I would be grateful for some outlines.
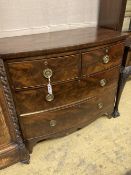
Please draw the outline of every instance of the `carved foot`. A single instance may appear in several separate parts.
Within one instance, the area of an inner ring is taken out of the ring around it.
[[[105,113],[104,116],[105,116],[109,119],[113,118],[112,117],[112,115],[108,113]]]
[[[118,111],[116,108],[112,114],[112,117],[115,118],[119,117],[120,115],[119,111]]]
[[[24,146],[23,150],[22,148],[20,154],[21,160],[20,161],[25,164],[29,164],[30,162],[30,156],[28,151]]]
[[[105,117],[109,118],[107,119],[112,119],[112,115],[109,115]]]
[[[25,144],[26,144],[27,149],[29,152],[31,154],[33,150],[33,148],[36,144],[37,142],[38,141],[34,139],[33,141],[33,139],[29,141],[27,140]]]
[[[28,159],[22,160],[21,159],[21,163],[25,164],[29,164],[30,162],[30,156]]]
[[[122,93],[123,90],[128,77],[129,77],[130,74],[131,76],[131,66],[127,66],[129,67],[123,67],[121,68],[120,79],[119,80],[117,93],[115,107],[114,108],[114,112],[112,114],[113,117],[116,118],[120,116],[120,114],[118,110],[120,100]]]

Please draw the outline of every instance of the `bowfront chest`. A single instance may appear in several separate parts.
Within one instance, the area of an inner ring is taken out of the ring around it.
[[[116,116],[118,111],[114,110],[115,104],[117,100],[118,90],[118,85],[124,50],[124,46],[126,35],[115,31],[101,28],[82,28],[71,30],[51,33],[0,39],[0,68],[1,86],[3,97],[5,100],[5,104],[12,128],[17,127],[14,131],[15,138],[11,143],[18,144],[17,149],[21,161],[25,162],[29,162],[29,155],[28,151],[32,153],[33,146],[39,141],[60,136],[66,135],[83,127],[105,114],[111,117],[111,115]]]

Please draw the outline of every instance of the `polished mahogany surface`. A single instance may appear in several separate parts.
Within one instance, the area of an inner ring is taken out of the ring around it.
[[[62,81],[66,81],[71,80],[78,78],[79,74],[79,69],[81,62],[80,55],[78,54],[75,55],[72,55],[62,56],[55,58],[46,59],[42,59],[42,57],[35,57],[34,59],[27,61],[20,62],[22,61],[20,61],[8,63],[9,71],[10,74],[12,78],[13,83],[16,89],[20,89],[20,88],[36,86],[46,85],[48,81],[47,78],[44,77],[43,72],[45,69],[50,68],[52,71],[51,83],[58,83]]]
[[[99,26],[108,28],[113,29],[118,31],[122,31],[122,29],[125,13],[126,6],[127,0],[100,0],[99,9],[99,15],[98,24]]]
[[[117,92],[119,78],[123,55],[124,49],[124,45],[127,34],[122,34],[115,31],[102,28],[80,28],[71,30],[17,37],[0,39],[0,61],[1,94],[2,98],[1,102],[5,101],[5,102],[1,109],[8,109],[5,115],[1,116],[0,121],[2,127],[6,126],[6,130],[0,136],[2,138],[2,142],[0,142],[0,160],[2,163],[1,168],[12,164],[11,162],[20,161],[28,163],[29,161],[29,155],[28,151],[32,153],[33,146],[40,141],[48,138],[52,138],[65,135],[83,127],[87,125],[99,117],[105,114],[110,117],[114,110],[114,106]],[[9,155],[6,151],[4,155],[2,155],[4,141],[6,145],[11,142],[11,149],[14,145],[14,149]],[[52,86],[53,97],[47,98],[49,91],[48,89],[49,81]],[[47,69],[51,71],[51,77],[47,78],[44,73]],[[8,116],[11,121],[6,121],[6,115]],[[5,162],[2,162],[7,157],[9,161]],[[12,135],[12,129],[15,133]]]
[[[114,107],[114,103],[116,90],[117,89],[112,86],[112,88],[111,89],[107,88],[105,92],[104,90],[101,97],[100,92],[97,97],[93,97],[79,102],[80,103],[70,105],[66,108],[62,108],[61,110],[55,110],[50,112],[42,112],[25,116],[20,116],[20,120],[22,129],[23,131],[24,137],[30,140],[31,139],[35,138],[41,140],[41,138],[51,138],[53,134],[60,133],[64,130],[66,134],[70,128],[79,128],[80,125],[86,123],[86,124],[100,116],[106,113],[111,113]],[[51,121],[55,121],[55,126],[51,126]],[[102,103],[103,107],[101,108],[100,109],[98,105]],[[107,98],[109,99],[106,98],[108,93],[111,95]]]
[[[0,54],[2,54],[7,55],[2,58],[10,58],[30,56],[35,54],[36,55],[45,54],[49,54],[49,50],[51,50],[55,52],[57,51],[61,51],[62,47],[64,51],[68,51],[73,49],[76,50],[99,45],[103,44],[105,42],[109,43],[112,42],[119,41],[120,38],[125,40],[126,34],[125,34],[115,31],[102,28],[95,28],[88,27],[90,28],[82,28],[69,30],[39,34],[35,34],[33,35],[16,37],[0,39]],[[23,51],[23,55],[19,54]]]
[[[98,26],[107,28],[83,28],[39,34],[28,35],[26,36],[12,37],[0,39],[0,103],[1,107],[0,124],[0,169],[11,165],[19,161],[25,163],[29,163],[29,151],[32,152],[33,146],[38,142],[44,139],[67,135],[87,125],[105,113],[110,117],[115,117],[119,116],[118,107],[123,86],[123,72],[120,73],[121,67],[125,66],[126,60],[123,56],[124,46],[127,35],[114,30],[121,30],[122,26],[125,8],[127,0],[99,0],[99,6],[100,8],[99,13]],[[51,68],[54,74],[51,79],[52,87],[53,85],[54,100],[50,102],[46,101],[45,97],[47,94],[47,85],[48,81],[43,76],[43,71],[47,68]],[[106,80],[104,86],[100,84],[101,80]]]
[[[16,103],[17,113],[20,115],[36,112],[44,111],[57,110],[63,108],[72,104],[76,104],[80,101],[87,99],[91,97],[97,96],[98,93],[102,94],[107,88],[110,88],[117,87],[119,72],[120,67],[116,67],[104,72],[98,73],[94,75],[90,75],[89,77],[85,77],[80,80],[76,80],[63,83],[57,84],[52,87],[53,88],[54,100],[50,102],[46,101],[47,90],[47,86],[42,87],[38,88],[33,88],[24,90],[16,91],[14,95],[14,98]],[[106,83],[105,87],[101,87],[100,82],[103,78],[106,79]]]

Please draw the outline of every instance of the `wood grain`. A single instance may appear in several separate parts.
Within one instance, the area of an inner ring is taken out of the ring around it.
[[[118,44],[110,46],[108,45],[107,47],[100,49],[95,50],[88,52],[83,53],[82,56],[82,70],[84,75],[87,75],[99,72],[100,71],[102,71],[110,68],[121,64],[123,54],[124,50],[124,44],[122,43],[120,44]],[[106,65],[103,61],[103,57],[106,55],[110,56],[109,57],[109,61]],[[107,49],[107,54],[106,52]]]
[[[0,108],[0,148],[5,146],[8,145],[11,141],[11,137],[9,133],[9,129],[6,123],[2,110],[1,105]]]
[[[17,145],[15,144],[9,144],[8,147],[4,147],[1,151],[0,149],[0,170],[16,163],[20,161],[19,154],[19,150]]]
[[[43,85],[47,85],[48,81],[48,79],[44,77],[43,72],[45,70],[48,68],[51,69],[53,74],[51,78],[51,82],[54,83],[65,81],[73,79],[78,78],[79,74],[79,68],[81,63],[80,56],[81,55],[71,55],[67,56],[59,57],[54,58],[37,60],[37,56],[35,59],[36,60],[29,61],[17,62],[13,62],[8,64],[8,69],[12,83],[13,84],[15,89],[18,89],[27,87]]]
[[[123,21],[124,19],[126,6],[127,0],[100,0],[99,11],[99,13],[98,26],[112,29],[119,31],[123,30],[122,29]]]
[[[18,161],[22,161],[24,163],[29,163],[29,156],[28,149],[31,152],[35,143],[43,139],[52,138],[66,134],[76,130],[90,123],[105,113],[111,114],[114,110],[115,100],[119,94],[117,90],[120,71],[121,66],[126,59],[122,57],[124,44],[128,34],[97,27],[99,28],[83,28],[61,31],[25,36],[0,39],[0,104],[2,108],[3,116],[0,116],[1,131],[0,140],[0,168],[8,166]],[[116,29],[122,24],[118,22],[122,15],[120,13],[120,9],[124,9],[121,5],[124,0],[109,1],[103,1],[105,9],[104,10],[105,15],[102,15],[102,19],[107,23],[106,27],[110,27]],[[51,102],[47,102],[45,98],[47,94],[47,81],[43,77],[43,70],[48,67],[53,70],[52,82],[53,86],[54,100]],[[105,53],[105,48],[109,48],[109,55],[111,59],[107,65],[102,65],[104,64],[100,61]],[[105,79],[107,84],[103,87],[100,86],[100,80]],[[103,104],[101,109],[98,108],[98,104]],[[56,124],[50,124],[53,119]],[[27,150],[24,143],[26,143],[28,150]],[[115,5],[114,8],[112,1]]]
[[[77,128],[81,127],[82,124],[86,123],[86,125],[90,123],[94,119],[99,116],[99,117],[104,114],[107,113],[111,114],[114,108],[114,102],[115,98],[116,88],[111,88],[113,89],[109,89],[103,93],[98,95],[97,97],[87,100],[84,101],[76,105],[73,105],[67,108],[59,110],[59,111],[42,112],[37,114],[33,114],[28,116],[21,116],[20,119],[21,127],[23,131],[23,134],[26,139],[26,142],[30,150],[32,153],[32,149],[35,143],[43,139],[51,138],[58,134],[59,136],[63,135],[63,131],[66,135],[71,128]],[[103,104],[103,108],[99,110],[98,106],[99,102]],[[56,126],[51,126],[50,123],[52,120],[56,122]]]
[[[88,77],[83,77],[79,82],[78,80],[55,85],[53,87],[54,100],[51,102],[47,102],[45,98],[48,92],[47,91],[47,87],[37,88],[24,90],[22,91],[18,91],[14,93],[15,104],[17,111],[19,115],[43,110],[47,110],[65,105],[67,105],[78,101],[84,99],[97,95],[97,93],[103,93],[104,88],[109,87],[116,87],[119,75],[119,67],[117,67],[107,71],[92,75]],[[105,78],[107,81],[107,83],[105,87],[101,87],[100,84],[100,80]]]
[[[26,36],[17,37],[7,38],[0,39],[0,53],[3,59],[26,57],[39,55],[47,55],[51,53],[67,52],[68,51],[74,50],[78,50],[102,45],[106,43],[107,44],[115,42],[122,40],[126,40],[127,34],[118,32],[115,31],[102,28],[92,28],[88,27],[90,28],[84,28],[68,30],[63,31],[53,32],[41,34],[37,34]]]

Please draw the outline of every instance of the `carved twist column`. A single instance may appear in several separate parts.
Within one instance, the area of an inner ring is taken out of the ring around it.
[[[18,145],[20,154],[20,158],[21,162],[25,163],[29,163],[29,160],[30,158],[28,150],[26,148],[21,136],[18,120],[17,115],[15,109],[14,103],[12,97],[12,96],[9,85],[7,78],[7,77],[3,61],[4,60],[0,59],[0,79],[3,89],[5,98],[8,111],[10,118],[12,122],[13,128],[15,132],[16,137],[16,141]]]

